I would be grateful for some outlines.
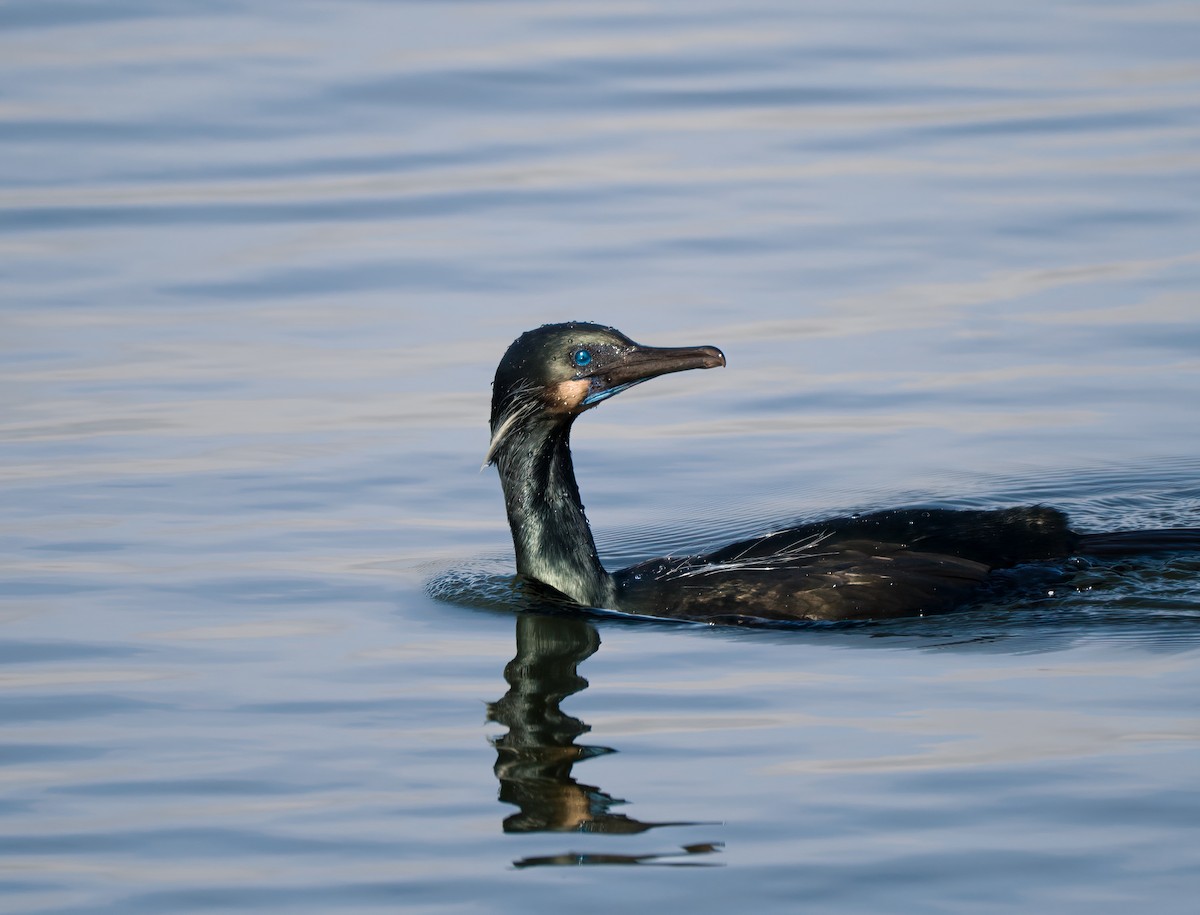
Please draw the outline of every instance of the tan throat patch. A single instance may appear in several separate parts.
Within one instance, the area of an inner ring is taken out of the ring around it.
[[[590,391],[590,383],[583,379],[559,382],[550,391],[549,402],[552,412],[573,412],[579,408]]]

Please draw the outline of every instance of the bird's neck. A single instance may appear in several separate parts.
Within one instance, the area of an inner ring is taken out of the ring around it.
[[[496,458],[504,492],[508,517],[515,547],[517,572],[552,587],[578,603],[593,607],[613,608],[615,591],[611,578],[601,565],[575,480],[569,445],[570,423],[548,423],[525,429],[516,434]]]

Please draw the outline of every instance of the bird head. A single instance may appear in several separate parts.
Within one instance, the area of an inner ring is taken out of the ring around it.
[[[512,343],[499,364],[493,384],[491,423],[492,437],[484,463],[491,463],[500,449],[514,433],[533,424],[566,425],[584,411],[637,384],[664,374],[698,368],[711,368],[725,365],[725,357],[719,349],[709,346],[662,348],[642,346],[613,328],[590,323],[574,322],[546,325],[521,335]]]

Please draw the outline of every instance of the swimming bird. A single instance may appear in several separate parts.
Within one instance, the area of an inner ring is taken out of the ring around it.
[[[960,607],[976,594],[995,570],[1081,555],[1118,555],[1200,547],[1200,528],[1083,534],[1072,531],[1063,512],[1042,505],[991,510],[903,509],[830,519],[742,540],[704,555],[649,560],[610,574],[601,563],[574,476],[569,440],[572,424],[582,413],[637,384],[668,373],[725,366],[724,353],[713,346],[661,348],[642,346],[613,328],[590,322],[549,324],[525,333],[512,343],[499,364],[493,384],[490,439],[484,463],[498,467],[520,575],[580,605],[642,615],[713,622],[877,619],[943,612]]]

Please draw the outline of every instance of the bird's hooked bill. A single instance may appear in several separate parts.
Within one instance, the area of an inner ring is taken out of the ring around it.
[[[660,348],[636,346],[627,351],[621,359],[608,366],[604,372],[604,379],[610,387],[625,386],[669,373],[697,369],[708,369],[726,365],[726,358],[720,349],[710,346]]]

